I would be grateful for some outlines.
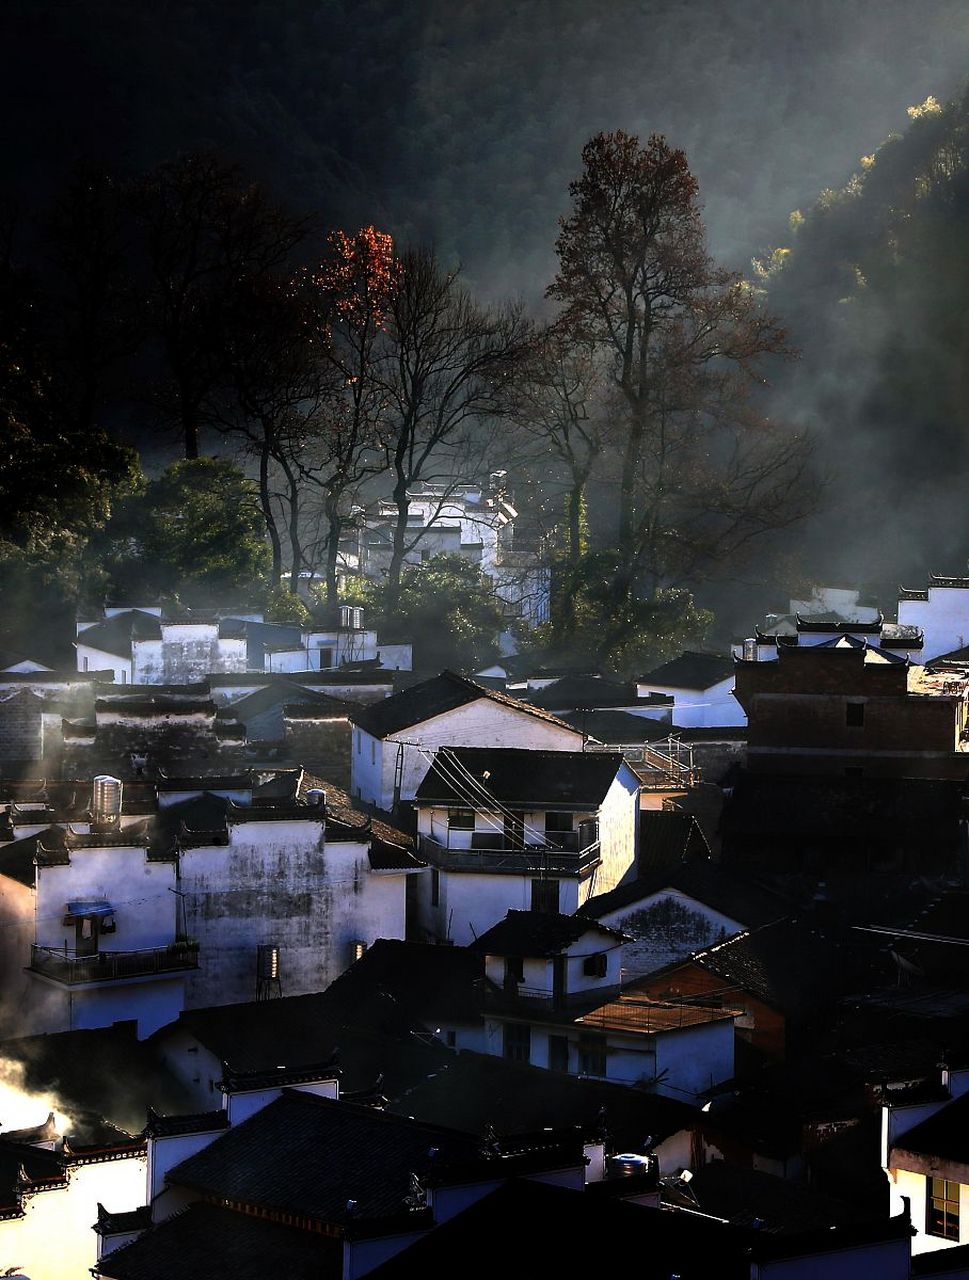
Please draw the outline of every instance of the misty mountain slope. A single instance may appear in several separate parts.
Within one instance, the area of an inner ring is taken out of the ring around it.
[[[399,235],[435,241],[445,256],[461,259],[478,289],[539,297],[552,271],[554,238],[583,142],[599,129],[665,133],[686,151],[701,182],[714,254],[741,266],[756,248],[775,241],[786,214],[854,163],[863,141],[904,122],[904,107],[931,92],[944,95],[969,61],[969,23],[962,0],[787,0],[769,5],[749,0],[482,0],[164,0],[150,5],[121,0],[7,0],[0,8],[0,83],[4,99],[4,166],[0,186],[28,212],[46,202],[76,159],[94,157],[115,171],[132,172],[187,149],[213,145],[272,183],[293,205],[316,207],[330,225],[376,221]]]
[[[966,499],[969,476],[969,92],[946,104],[917,108],[906,130],[874,149],[842,189],[824,192],[795,230],[788,252],[776,255],[769,285],[770,304],[788,323],[803,358],[775,390],[776,411],[817,431],[821,461],[831,477],[828,505],[813,530],[804,561],[834,572],[873,580],[903,576],[919,583],[927,571],[963,572],[969,552],[969,516]]]

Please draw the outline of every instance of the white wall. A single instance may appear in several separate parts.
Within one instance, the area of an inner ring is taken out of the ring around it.
[[[386,810],[393,809],[395,773],[399,751],[403,756],[400,798],[412,800],[430,765],[430,758],[440,746],[490,747],[497,744],[513,748],[552,751],[576,751],[582,749],[583,734],[483,697],[475,701],[407,728],[380,741],[354,727],[351,762],[351,792],[365,801]],[[401,744],[419,743],[422,750],[410,745]]]
[[[323,817],[232,823],[229,828],[230,844],[187,849],[182,852],[180,888],[184,894],[188,933],[200,942],[200,970],[190,978],[187,1000],[190,1007],[250,1000],[256,997],[256,955],[259,944],[274,943],[280,947],[282,994],[291,995],[322,990],[352,963],[351,944],[358,940],[369,945],[379,937],[404,938],[406,910],[406,875],[371,872],[367,842],[326,841]]]
[[[746,715],[732,693],[736,681],[731,673],[722,680],[703,690],[691,689],[676,686],[639,682],[636,689],[640,697],[652,692],[672,697],[674,701],[672,720],[674,726],[681,728],[723,727],[747,725]],[[772,651],[770,656],[776,656],[776,651]]]
[[[62,924],[67,902],[85,899],[104,899],[115,907],[115,933],[101,936],[99,948],[102,952],[142,950],[170,945],[176,937],[176,895],[169,891],[176,887],[175,863],[148,861],[144,848],[133,846],[115,848],[71,849],[69,864],[37,868],[37,914],[36,943],[44,947],[75,949],[75,926]]]
[[[76,645],[77,659],[77,668],[78,672],[93,671],[112,671],[114,683],[133,683],[132,660],[113,654],[109,654],[78,641]]]
[[[189,683],[203,680],[210,672],[244,672],[247,666],[247,643],[245,638],[219,638],[219,624],[185,623],[161,623],[161,640],[132,640],[132,668],[135,682],[141,684]]]
[[[126,1212],[144,1203],[146,1162],[143,1153],[102,1162],[72,1164],[68,1186],[26,1196],[23,1217],[0,1221],[0,1257],[4,1266],[17,1264],[18,1271],[34,1280],[61,1280],[87,1276],[97,1259],[97,1237],[92,1228],[97,1219],[99,1201],[112,1212]]]
[[[415,924],[422,936],[451,941],[458,945],[467,945],[503,919],[509,910],[531,910],[532,876],[441,870],[439,874],[439,904],[435,907],[431,905],[432,876],[430,871],[420,876],[415,893]],[[559,909],[562,914],[572,914],[579,906],[580,884],[575,878],[557,877],[559,884]]]
[[[949,588],[928,586],[928,601],[899,599],[897,616],[899,624],[917,626],[924,632],[924,646],[918,659],[923,663],[969,644],[969,588]]]
[[[624,980],[648,974],[709,945],[740,932],[747,926],[672,888],[668,888],[646,896],[640,901],[603,914],[600,921],[629,935],[630,940],[622,944],[622,963]]]
[[[594,871],[590,888],[590,893],[604,893],[617,886],[636,865],[639,839],[639,797],[641,786],[637,777],[627,765],[622,764],[599,809],[599,836],[602,862]]]

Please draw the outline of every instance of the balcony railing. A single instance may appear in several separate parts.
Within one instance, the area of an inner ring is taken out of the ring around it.
[[[601,861],[600,845],[597,839],[579,849],[577,840],[573,851],[550,846],[522,846],[497,835],[486,847],[464,848],[450,848],[437,840],[423,834],[420,838],[421,853],[430,864],[441,869],[527,875],[542,874],[576,875],[597,865]]]
[[[68,951],[32,945],[30,969],[37,973],[68,985],[152,976],[198,968],[198,943],[184,942],[166,947],[134,951],[107,951],[83,956]]]

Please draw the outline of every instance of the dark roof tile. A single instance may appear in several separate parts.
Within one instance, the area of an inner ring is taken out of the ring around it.
[[[527,750],[510,748],[456,748],[441,748],[417,790],[415,799],[420,803],[458,804],[464,807],[489,808],[489,796],[503,804],[521,805],[533,802],[541,807],[568,810],[594,810],[601,804],[624,762],[619,754]]]
[[[734,673],[734,659],[722,655],[695,651],[686,651],[681,655],[641,676],[637,682],[641,685],[657,685],[661,687],[678,687],[703,691]]]
[[[601,933],[613,939],[622,939],[620,932],[586,918],[534,911],[522,911],[510,910],[504,919],[476,939],[470,949],[486,954],[511,956],[548,957],[559,954],[584,935],[591,932]]]

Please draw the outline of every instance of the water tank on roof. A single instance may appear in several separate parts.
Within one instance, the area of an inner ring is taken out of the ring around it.
[[[757,661],[758,655],[758,643],[756,638],[746,638],[743,640],[742,655],[744,661]]]
[[[280,950],[277,944],[262,944],[257,947],[257,977],[261,981],[280,979]]]
[[[614,1176],[631,1176],[647,1172],[651,1164],[651,1157],[647,1155],[634,1153],[623,1153],[612,1156],[609,1163]]]
[[[97,775],[93,781],[91,812],[93,820],[100,823],[117,822],[120,818],[122,803],[122,781],[110,775]]]
[[[326,801],[326,791],[320,788],[313,788],[306,791],[305,800],[308,807],[317,808],[324,808]]]

